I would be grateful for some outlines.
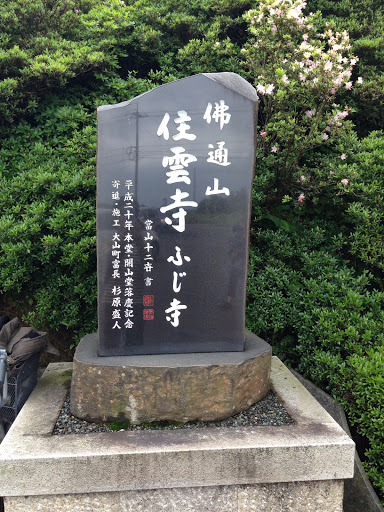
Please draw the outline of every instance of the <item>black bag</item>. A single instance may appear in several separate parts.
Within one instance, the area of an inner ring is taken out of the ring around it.
[[[22,327],[18,318],[15,318],[8,322],[1,328],[0,335],[0,348],[5,348],[7,352],[7,361],[9,370],[11,376],[15,376],[19,372],[22,365],[33,353],[45,351],[59,356],[59,352],[48,342],[47,334],[32,327]]]
[[[0,395],[0,408],[7,402],[8,398],[7,387],[8,389],[8,377],[13,377],[17,376],[26,360],[30,358],[33,354],[44,351],[58,355],[59,353],[49,342],[47,338],[47,334],[32,327],[22,327],[18,317],[10,321],[8,317],[0,317],[0,391],[2,391]]]

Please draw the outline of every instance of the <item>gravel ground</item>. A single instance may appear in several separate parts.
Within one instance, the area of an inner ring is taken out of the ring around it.
[[[277,426],[294,423],[283,407],[273,392],[269,392],[265,398],[253,405],[247,410],[225,420],[204,422],[200,421],[193,422],[189,422],[182,424],[170,424],[166,422],[158,422],[155,424],[131,425],[123,425],[127,428],[117,428],[117,430],[151,430],[203,428],[216,427],[229,427],[263,425],[273,425]],[[53,432],[53,435],[90,433],[93,432],[108,432],[116,429],[112,429],[105,424],[97,424],[78,419],[70,413],[69,404],[70,399],[68,394],[59,416]]]

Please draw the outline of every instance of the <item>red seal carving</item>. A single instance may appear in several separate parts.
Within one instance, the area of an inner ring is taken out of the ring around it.
[[[144,295],[143,298],[143,305],[146,306],[153,306],[154,304],[154,296],[152,295]]]
[[[154,309],[144,309],[143,312],[143,319],[146,320],[153,320],[154,318]]]

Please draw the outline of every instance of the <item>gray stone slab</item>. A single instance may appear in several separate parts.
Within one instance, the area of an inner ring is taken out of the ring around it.
[[[255,156],[255,127],[257,119],[257,93],[251,85],[236,73],[211,73],[195,75],[163,85],[128,101],[115,105],[98,107],[97,198],[98,297],[99,313],[99,352],[101,356],[139,354],[242,351],[244,346],[245,300],[251,196]]]
[[[238,512],[343,512],[342,502],[343,494],[343,482],[335,480],[333,481],[295,482],[272,484],[268,484],[253,486],[244,486],[239,488],[238,499]]]
[[[68,375],[69,364],[50,365],[16,420],[0,447],[0,496],[23,496],[171,488],[330,480],[350,479],[353,474],[354,444],[341,428],[317,403],[277,358],[273,358],[271,376],[271,385],[297,423],[281,427],[248,427],[163,431],[134,431],[63,436],[49,435],[66,395],[64,383],[69,382]],[[49,395],[52,401],[44,403]],[[56,387],[56,378],[61,384]]]
[[[256,357],[270,349],[270,345],[247,329],[245,332],[245,351],[235,352],[212,352],[180,354],[158,354],[119,356],[107,356],[99,357],[97,349],[99,339],[99,335],[95,333],[87,335],[83,338],[76,351],[75,358],[79,361],[83,361],[91,365],[99,365],[115,367],[152,367],[156,368],[201,367],[221,364],[242,364],[245,359]]]
[[[5,512],[87,512],[91,511],[106,512],[257,512],[342,512],[343,481],[338,480],[332,481],[308,482],[300,482],[273,484],[260,484],[244,486],[235,485],[230,486],[158,489],[152,490],[128,491],[47,496],[9,497],[5,499]]]

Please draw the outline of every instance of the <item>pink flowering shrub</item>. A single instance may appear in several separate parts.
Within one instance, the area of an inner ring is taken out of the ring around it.
[[[369,440],[365,467],[376,489],[384,497],[383,429],[382,414],[384,401],[383,382],[384,274],[384,137],[381,131],[360,140],[349,117],[366,82],[354,68],[358,62],[351,49],[348,34],[325,23],[320,14],[304,14],[305,3],[299,0],[260,0],[259,7],[245,14],[251,37],[242,50],[249,81],[253,82],[260,98],[258,149],[253,197],[257,207],[261,189],[265,191],[262,207],[254,211],[248,294],[248,326],[270,342],[279,356],[314,381],[344,405],[349,419],[358,432]],[[365,120],[365,113],[360,112],[360,118]]]
[[[249,76],[253,80],[260,99],[259,134],[258,139],[260,164],[273,170],[277,191],[287,200],[299,191],[296,186],[298,177],[303,173],[307,153],[325,146],[337,149],[338,142],[347,136],[351,127],[347,119],[350,110],[348,106],[338,105],[335,98],[340,89],[349,90],[360,85],[361,79],[355,85],[351,80],[352,70],[358,59],[351,54],[348,33],[334,32],[328,23],[324,32],[319,31],[320,15],[310,13],[307,17],[303,13],[306,3],[300,0],[261,0],[259,7],[248,11],[244,16],[248,24],[251,37],[242,50]],[[323,169],[323,175],[307,183],[307,191],[316,190],[326,184],[329,171]]]
[[[297,198],[298,203],[303,203],[305,200],[305,195],[302,193],[301,193],[298,198],[298,200]]]

